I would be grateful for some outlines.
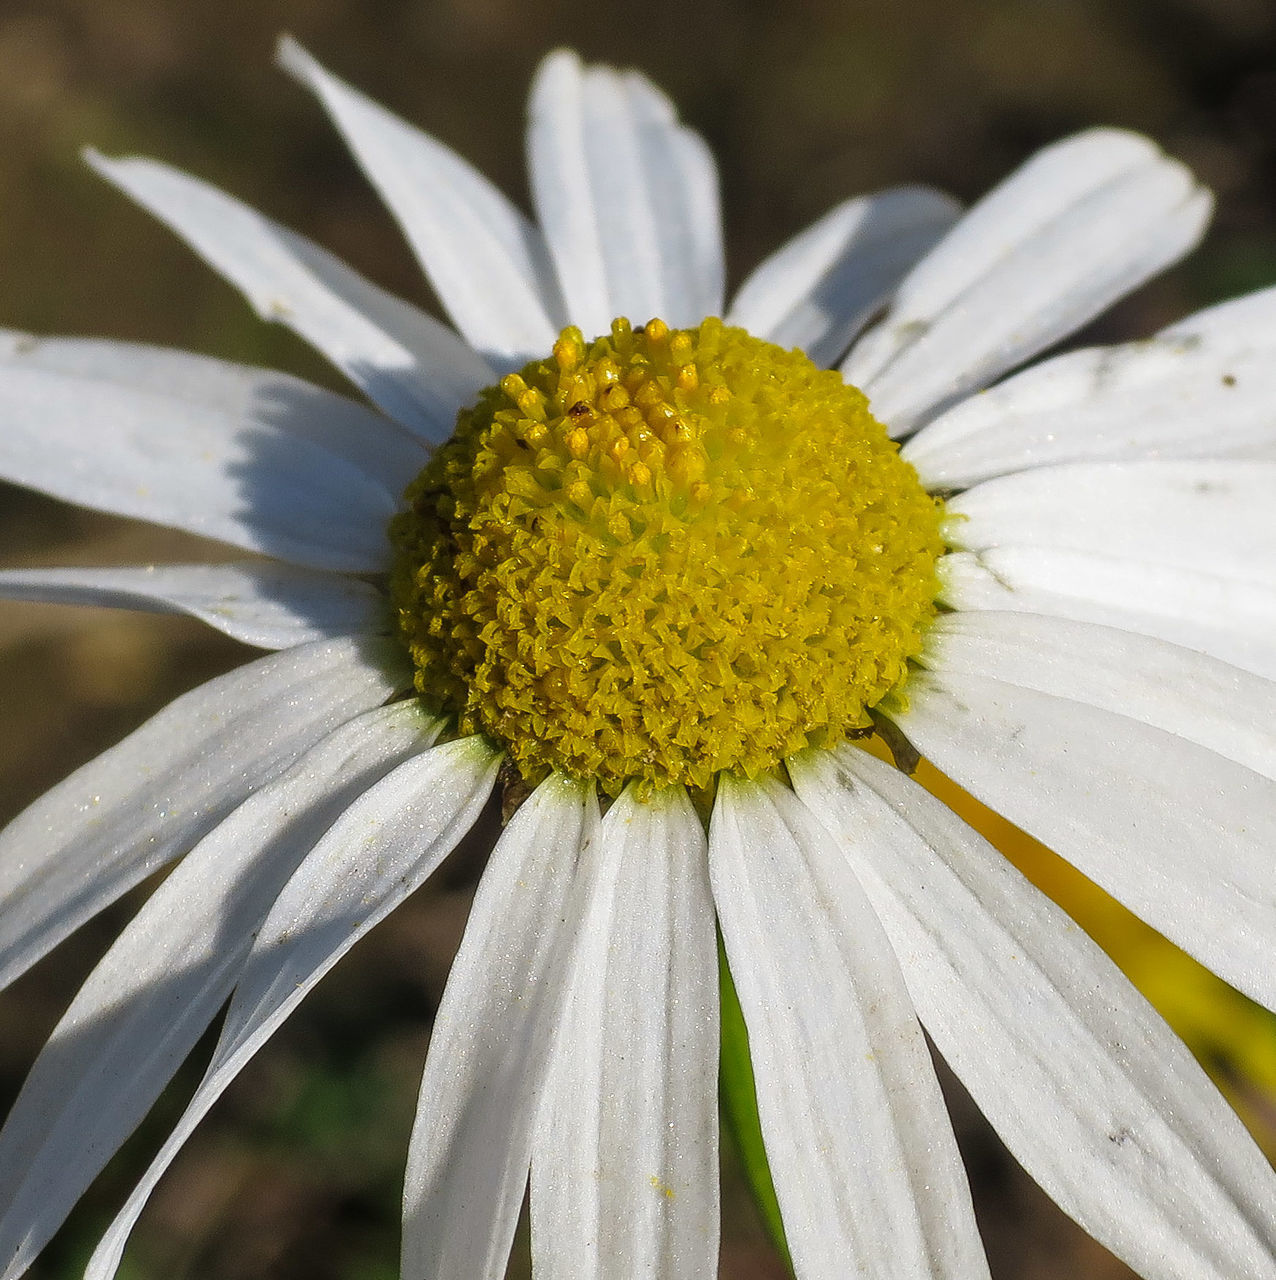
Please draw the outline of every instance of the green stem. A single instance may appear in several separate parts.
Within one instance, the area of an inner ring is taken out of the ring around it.
[[[721,1039],[720,1094],[725,1121],[734,1140],[749,1186],[768,1234],[792,1272],[792,1266],[775,1189],[765,1150],[757,1106],[755,1083],[751,1062],[747,1029],[724,949],[719,937],[719,968],[721,1003]]]

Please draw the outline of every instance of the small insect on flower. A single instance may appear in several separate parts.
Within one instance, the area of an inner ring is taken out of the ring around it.
[[[268,317],[294,329],[349,378],[359,399],[199,356],[105,340],[0,338],[0,475],[71,502],[150,520],[257,554],[219,564],[0,572],[7,596],[187,611],[268,654],[186,695],[40,799],[0,836],[0,980],[9,980],[156,868],[177,863],[90,975],[33,1067],[0,1137],[0,1275],[21,1275],[226,1005],[207,1075],[93,1255],[89,1276],[111,1277],[146,1198],[201,1117],[323,974],[441,865],[500,786],[504,813],[436,1019],[407,1160],[403,1276],[501,1276],[529,1181],[534,1271],[541,1277],[715,1277],[718,1265],[719,933],[747,1028],[762,1134],[796,1276],[978,1278],[988,1267],[923,1029],[1020,1163],[1096,1240],[1153,1280],[1276,1279],[1276,1177],[1187,1050],[1096,945],[974,831],[908,776],[923,756],[1255,1000],[1276,1008],[1276,519],[1276,290],[1215,307],[1130,347],[1076,350],[1005,377],[1194,246],[1212,205],[1186,169],[1139,135],[1099,128],[1047,147],[965,213],[946,195],[914,186],[848,199],[761,264],[727,303],[714,160],[646,79],[551,53],[532,85],[529,136],[534,223],[453,152],[381,109],[285,41],[282,63],[318,96],[396,217],[452,321],[448,328],[222,192],[150,159],[89,157],[97,170],[168,224]],[[863,749],[875,735],[901,768]]]

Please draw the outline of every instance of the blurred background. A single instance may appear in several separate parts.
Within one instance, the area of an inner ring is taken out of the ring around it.
[[[527,206],[521,135],[524,95],[538,57],[559,43],[651,74],[709,140],[721,165],[731,280],[838,199],[886,185],[925,180],[972,200],[1043,143],[1098,122],[1144,130],[1193,166],[1219,195],[1218,217],[1204,247],[1187,263],[1125,302],[1082,337],[1087,343],[1136,337],[1219,298],[1276,282],[1276,6],[1264,0],[794,0],[779,3],[590,0],[259,0],[254,5],[183,0],[0,0],[0,325],[43,332],[88,333],[166,344],[289,370],[337,388],[334,376],[289,335],[259,323],[244,304],[170,236],[93,176],[77,157],[81,146],[153,154],[209,179],[328,246],[381,284],[433,307],[406,249],[312,100],[271,65],[275,36],[289,30],[334,70],[451,144]],[[432,1016],[480,866],[464,857],[351,953],[244,1074],[172,1169],[143,1220],[121,1275],[169,1280],[389,1280],[397,1275],[398,1193],[414,1098]],[[184,620],[6,603],[0,614],[0,820],[180,693],[252,654]],[[1270,1154],[1276,1151],[1276,1032],[1269,1017],[1204,974],[1032,843],[958,796],[966,811],[1106,945],[1192,1044]],[[950,1093],[996,1280],[1129,1276],[1044,1200],[953,1086]],[[0,487],[0,560],[7,564],[111,563],[208,557],[207,546]],[[135,895],[84,930],[0,998],[0,1112],[83,976],[140,899]],[[206,1041],[125,1151],[112,1163],[32,1275],[73,1277],[192,1089],[211,1044]],[[784,1275],[727,1153],[722,1276],[750,1280]],[[510,1275],[526,1276],[526,1242],[520,1242]]]

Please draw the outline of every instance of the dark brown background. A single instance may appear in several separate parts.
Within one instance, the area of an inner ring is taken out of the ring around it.
[[[312,101],[271,66],[274,37],[288,29],[332,68],[461,150],[525,204],[521,130],[525,89],[537,58],[557,44],[646,71],[669,91],[716,150],[722,171],[731,279],[736,281],[770,248],[847,194],[923,179],[971,200],[1037,147],[1069,131],[1102,121],[1145,130],[1193,165],[1220,196],[1215,230],[1193,260],[1118,308],[1089,338],[1140,335],[1200,304],[1276,281],[1276,7],[1267,0],[794,0],[790,4],[513,0],[263,0],[259,4],[136,0],[0,0],[0,324],[39,331],[100,334],[177,345],[337,383],[296,341],[257,322],[238,298],[161,229],[90,174],[77,157],[81,145],[154,154],[211,179],[339,252],[370,276],[414,299],[428,298],[406,250]],[[462,862],[355,951],[243,1076],[160,1188],[121,1275],[140,1278],[386,1280],[396,1275],[398,1185],[428,1023],[464,920],[475,868]],[[244,658],[249,652],[186,621],[39,606],[0,606],[0,817],[4,817],[182,690]],[[1128,1274],[1050,1209],[957,1098],[955,1103],[997,1280]],[[105,563],[204,555],[201,546],[0,487],[0,557],[6,563]],[[43,1037],[131,905],[100,919],[0,999],[0,1104],[12,1096]],[[40,1277],[73,1276],[198,1075],[190,1067],[35,1269]],[[727,1181],[722,1275],[739,1279],[781,1276],[737,1181]]]

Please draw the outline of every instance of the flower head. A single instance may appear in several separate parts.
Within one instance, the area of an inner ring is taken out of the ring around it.
[[[268,557],[216,565],[0,573],[8,595],[184,610],[273,653],[187,695],[36,803],[0,836],[0,978],[9,979],[152,870],[181,858],[90,976],[34,1067],[0,1137],[0,1268],[19,1276],[229,998],[218,1046],[188,1109],[97,1249],[88,1274],[109,1277],[155,1181],[226,1085],[342,954],[428,877],[476,821],[507,758],[529,791],[492,850],[434,1027],[405,1176],[404,1276],[501,1275],[528,1177],[537,1276],[710,1276],[718,1266],[718,929],[747,1022],[762,1127],[797,1276],[981,1276],[987,1267],[922,1027],[1027,1171],[1094,1236],[1149,1278],[1276,1277],[1276,1179],[1187,1051],[1092,942],[947,808],[858,742],[876,728],[905,764],[919,753],[1058,852],[1237,987],[1273,1008],[1271,838],[1276,832],[1276,525],[1270,514],[1276,291],[1211,309],[1142,344],[1070,353],[998,380],[1192,247],[1210,206],[1185,169],[1133,134],[1098,129],[1047,148],[963,216],[944,195],[913,187],[847,201],[760,265],[725,310],[715,170],[705,147],[647,81],[552,54],[536,77],[529,132],[535,225],[449,150],[386,113],[285,43],[283,62],[319,95],[395,214],[456,327],[445,327],[224,194],[149,160],[91,160],[246,292],[263,316],[294,328],[348,376],[372,407],[281,376],[154,348],[8,335],[0,348],[0,474],[63,498],[189,530]]]
[[[461,730],[490,735],[534,784],[556,769],[618,794],[629,781],[707,789],[722,770],[756,777],[810,744],[835,742],[870,725],[869,710],[902,681],[935,609],[940,512],[856,390],[806,358],[707,319],[695,330],[674,330],[653,319],[638,333],[620,319],[587,349],[578,330],[565,330],[550,360],[535,362],[484,394],[407,492],[409,508],[394,519],[392,594],[423,697],[459,714]]]

